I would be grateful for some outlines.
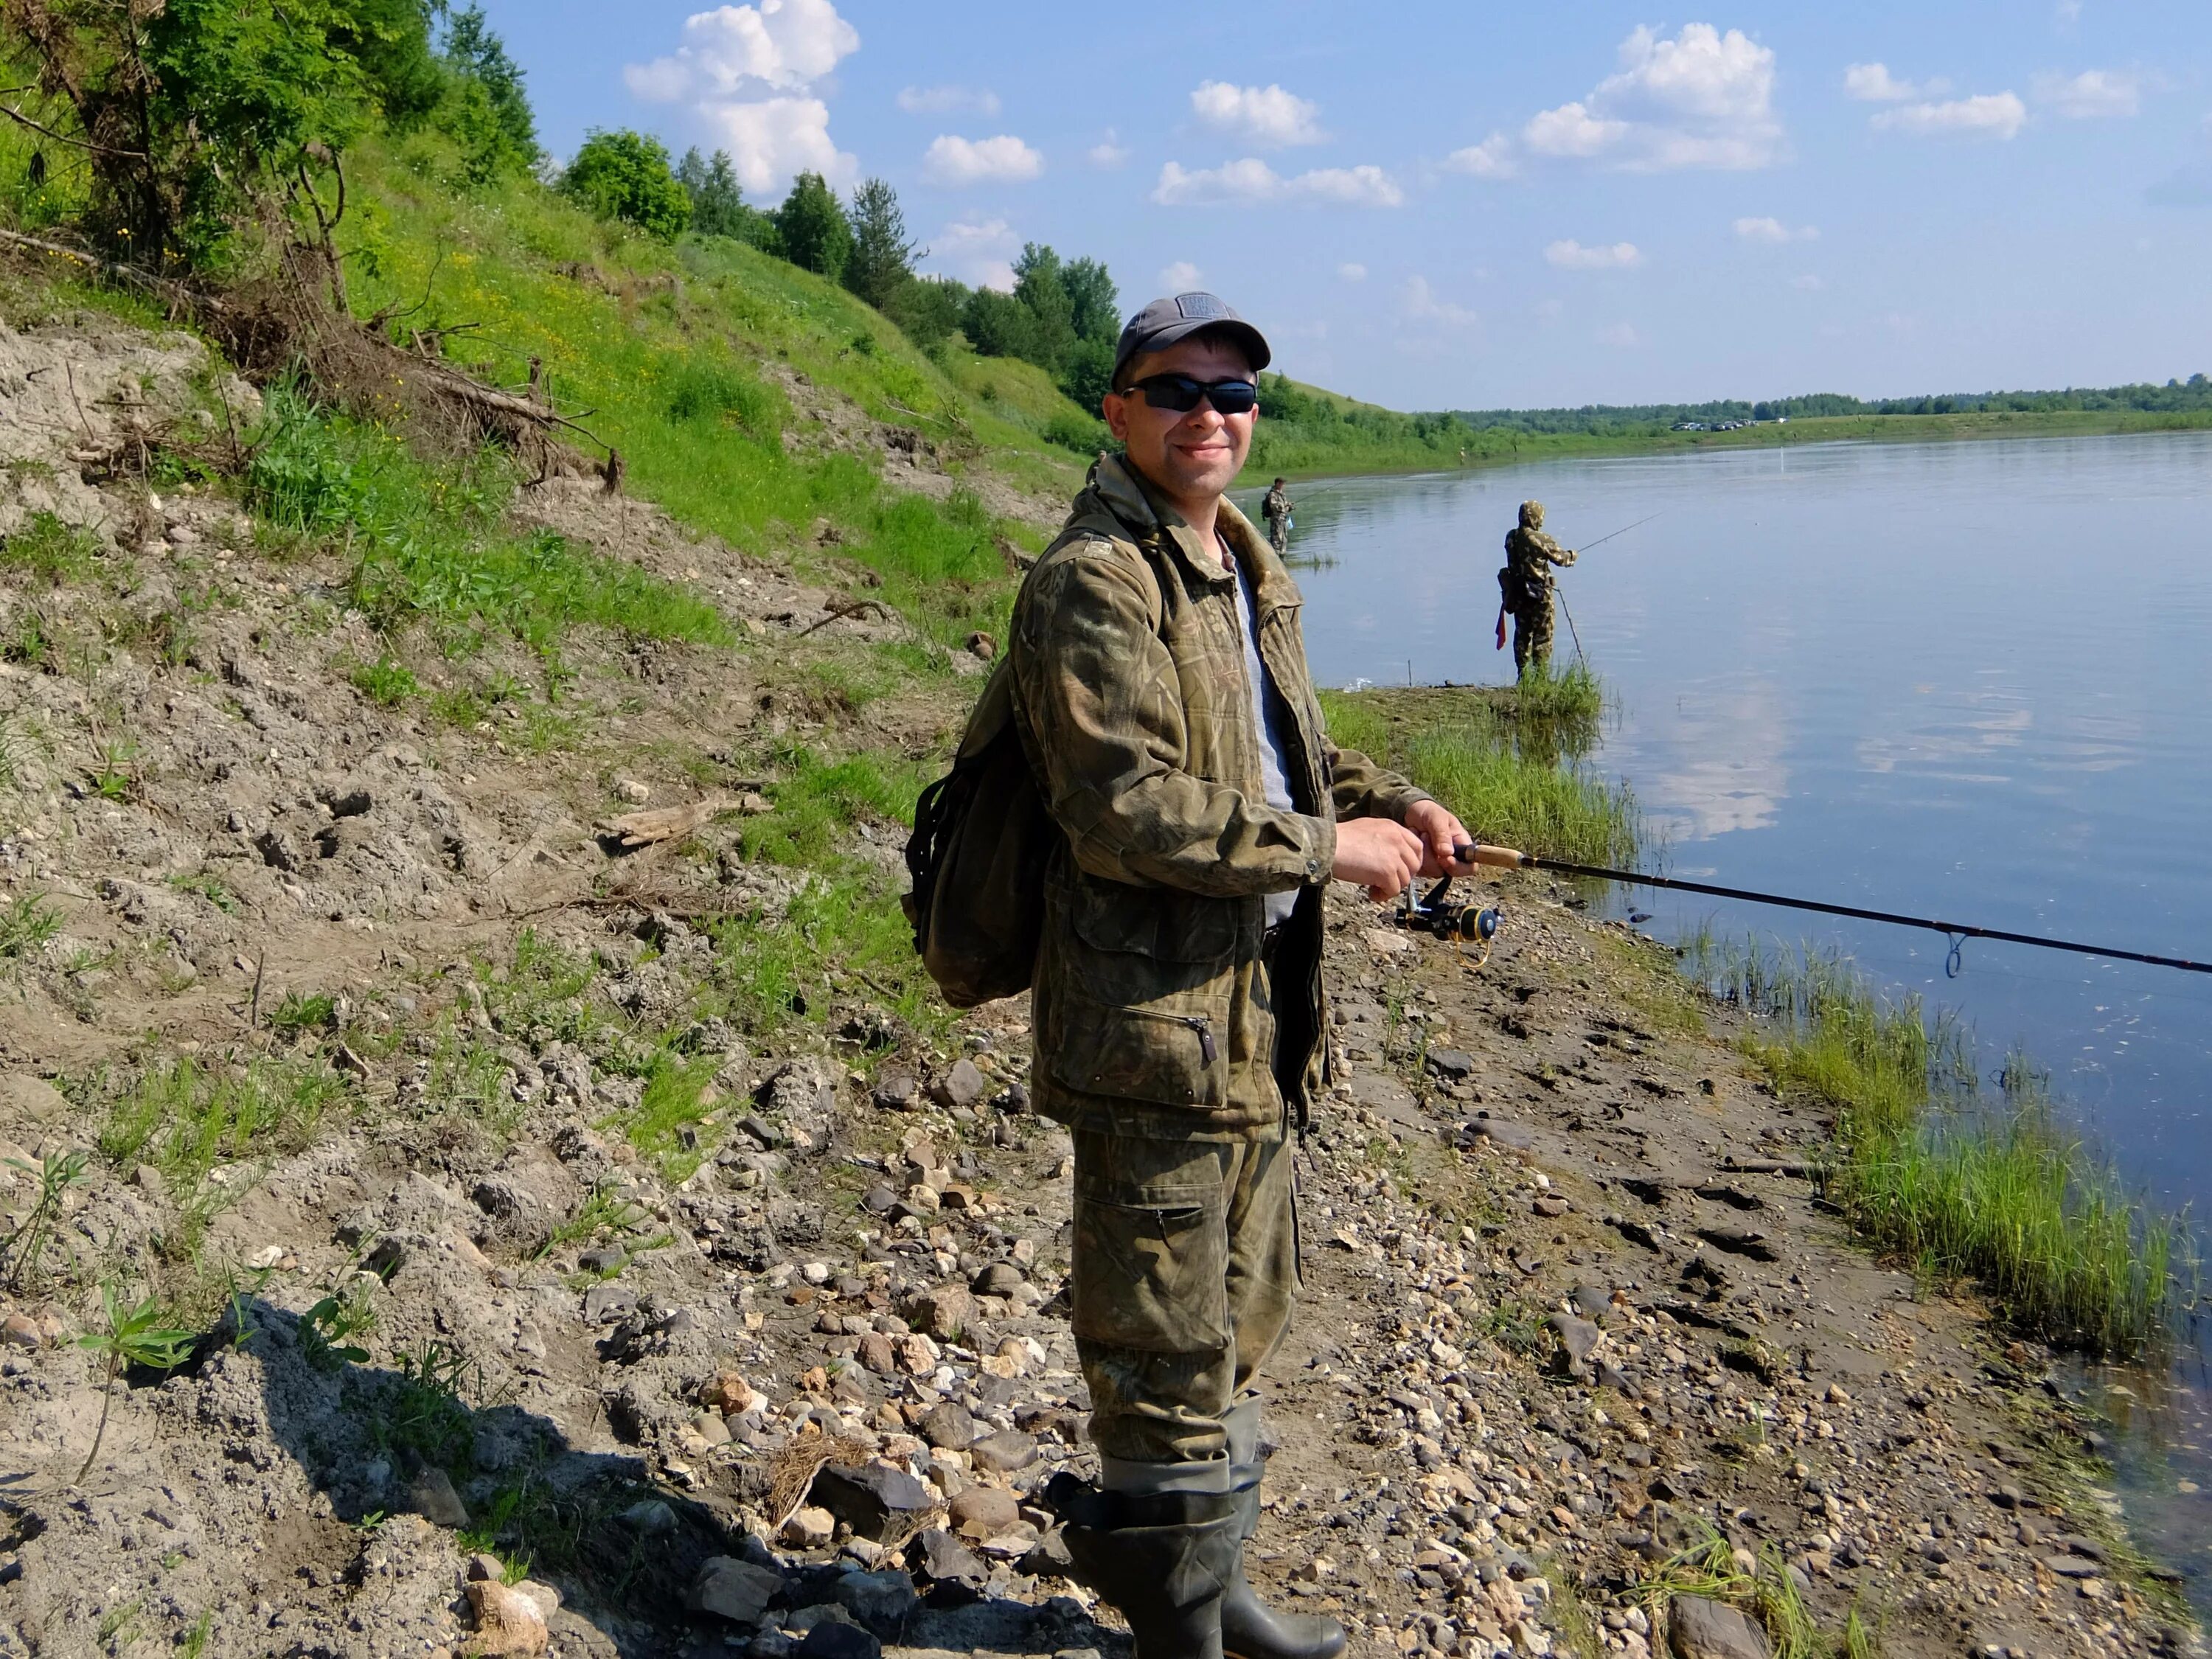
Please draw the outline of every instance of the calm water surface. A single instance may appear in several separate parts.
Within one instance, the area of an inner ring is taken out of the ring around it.
[[[1307,483],[1293,494],[1309,654],[1320,683],[1510,680],[1510,657],[1492,647],[1503,538],[1525,496],[1546,502],[1548,529],[1575,547],[1653,513],[1656,520],[1594,550],[1559,582],[1583,646],[1618,702],[1594,763],[1633,784],[1672,874],[2203,959],[2212,952],[2212,434],[1912,446],[1852,445],[1535,465],[1466,474]],[[2083,1123],[2136,1182],[2168,1204],[2212,1212],[2212,978],[1975,941],[1950,979],[1941,936],[1643,890],[1632,896],[1663,938],[1711,924],[1717,934],[1840,945],[1877,980],[1960,1011],[1978,1032],[1986,1066],[2024,1041]],[[2121,1422],[2130,1504],[2179,1565],[2212,1570],[2202,1400],[2194,1389],[2136,1376],[2100,1402]],[[2197,1578],[2194,1599],[2212,1607],[2212,1577]],[[1575,650],[1562,617],[1557,652]]]

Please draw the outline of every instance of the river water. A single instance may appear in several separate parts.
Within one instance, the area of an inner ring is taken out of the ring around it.
[[[2204,960],[2212,946],[2212,433],[1911,445],[1852,444],[1571,461],[1445,475],[1310,482],[1296,490],[1293,543],[1310,662],[1320,684],[1510,681],[1511,658],[1492,647],[1503,538],[1524,497],[1545,501],[1549,530],[1571,547],[1656,514],[1561,574],[1560,593],[1614,704],[1590,763],[1633,786],[1667,874]],[[1974,941],[1951,978],[1942,936],[1644,890],[1627,896],[1662,939],[1694,932],[1842,948],[1876,981],[1958,1011],[1977,1032],[1985,1066],[2021,1042],[2051,1072],[2056,1092],[2134,1183],[2169,1206],[2212,1210],[2212,977]],[[2186,1368],[2173,1378],[2091,1376],[2081,1380],[2116,1420],[2129,1506],[2212,1611],[2211,1429]],[[1557,655],[1576,649],[1562,617]]]

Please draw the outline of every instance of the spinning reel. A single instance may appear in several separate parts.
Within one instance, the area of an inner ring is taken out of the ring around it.
[[[1391,919],[1395,925],[1428,934],[1442,941],[1480,945],[1482,951],[1475,965],[1486,961],[1491,944],[1504,920],[1502,907],[1454,902],[1450,896],[1454,878],[1446,875],[1423,896],[1417,896],[1416,886],[1409,884]]]

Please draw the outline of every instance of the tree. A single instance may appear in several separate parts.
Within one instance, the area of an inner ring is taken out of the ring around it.
[[[420,125],[441,103],[449,88],[446,70],[431,46],[432,12],[444,8],[432,0],[343,0],[331,38],[360,63],[387,125],[395,131],[406,132]]]
[[[971,293],[961,317],[961,327],[975,350],[984,356],[1018,357],[1034,361],[1038,346],[1035,313],[1013,295],[989,289],[977,289]]]
[[[562,176],[561,188],[602,216],[635,223],[652,235],[670,240],[683,232],[691,218],[691,198],[672,174],[666,149],[657,139],[628,130],[592,131]]]
[[[965,285],[950,277],[934,276],[911,280],[892,295],[885,313],[915,344],[927,348],[950,337],[961,325],[972,294]]]
[[[850,215],[854,239],[853,252],[842,275],[847,288],[879,310],[889,311],[895,297],[914,280],[913,260],[927,252],[907,241],[902,213],[892,185],[880,178],[865,181],[854,193]]]
[[[1111,337],[1079,339],[1067,351],[1057,380],[1063,394],[1090,414],[1100,411],[1103,398],[1110,390],[1116,343]]]
[[[819,173],[807,172],[799,174],[788,196],[774,216],[785,258],[836,282],[840,279],[851,256],[854,244],[853,229],[837,198]]]
[[[1115,342],[1121,329],[1116,289],[1103,263],[1085,256],[1066,264],[1060,278],[1071,301],[1071,323],[1079,340]]]
[[[1030,312],[1035,322],[1032,350],[1020,354],[1049,370],[1058,370],[1076,338],[1073,301],[1064,280],[1062,261],[1049,245],[1027,243],[1013,267],[1016,278],[1013,297]]]
[[[536,162],[540,150],[520,70],[509,57],[500,37],[490,29],[480,5],[472,4],[450,15],[441,56],[456,85],[449,95],[449,124],[470,159],[472,171],[482,179],[498,173],[525,170]]]

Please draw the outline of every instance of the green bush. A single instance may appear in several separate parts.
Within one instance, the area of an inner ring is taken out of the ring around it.
[[[726,419],[753,438],[773,442],[782,430],[782,402],[777,394],[757,378],[735,367],[696,358],[687,361],[677,372],[670,386],[666,410],[669,420],[679,422],[706,419]]]
[[[1071,410],[1064,410],[1053,416],[1046,425],[1042,434],[1048,441],[1090,458],[1111,445],[1111,432],[1103,422]]]
[[[674,240],[689,226],[692,211],[691,197],[674,175],[667,151],[658,140],[629,130],[592,131],[562,175],[561,188],[602,217],[629,222],[662,240]]]

